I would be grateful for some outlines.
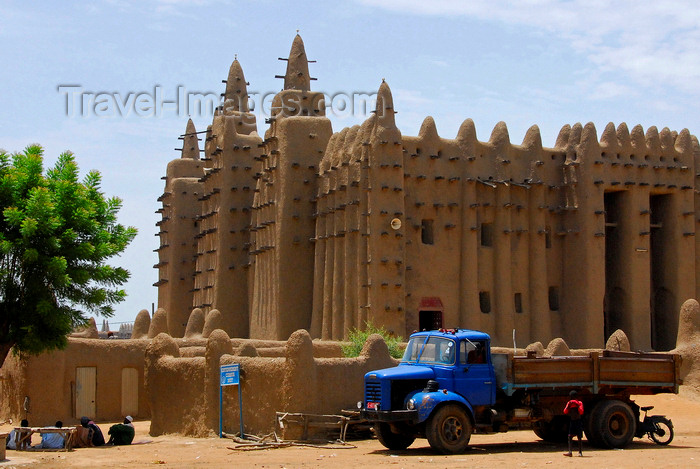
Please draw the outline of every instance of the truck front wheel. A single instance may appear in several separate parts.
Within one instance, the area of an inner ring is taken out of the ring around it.
[[[376,423],[374,426],[377,437],[381,444],[387,448],[393,450],[403,450],[409,447],[415,440],[415,436],[408,433],[393,433],[391,427],[388,423]]]
[[[617,400],[607,400],[599,403],[593,408],[588,425],[592,442],[598,446],[610,448],[622,448],[629,444],[635,435],[636,427],[636,419],[629,405],[624,402]]]
[[[427,423],[426,432],[426,436],[431,447],[438,452],[445,454],[455,454],[464,452],[468,446],[473,428],[470,418],[462,407],[452,404],[447,404],[440,408],[432,415]]]

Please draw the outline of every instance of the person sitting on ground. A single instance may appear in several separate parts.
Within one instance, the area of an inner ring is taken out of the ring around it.
[[[64,448],[65,444],[64,438],[62,434],[58,433],[41,433],[42,441],[38,447],[42,449],[59,449]],[[55,424],[54,428],[62,428],[62,422],[58,420]]]
[[[82,427],[88,429],[88,444],[92,446],[101,446],[105,445],[105,442],[103,434],[98,426],[92,420],[87,417],[83,416],[80,420]]]
[[[17,444],[24,434],[24,432],[20,430],[12,429],[7,438],[6,447],[8,449],[17,450]],[[29,427],[28,420],[23,418],[19,426],[24,428]],[[29,445],[27,444],[23,444],[23,448]]]
[[[133,418],[127,415],[123,422],[124,423],[112,425],[107,433],[111,436],[107,444],[122,445],[130,445],[134,439],[135,431],[133,423]]]

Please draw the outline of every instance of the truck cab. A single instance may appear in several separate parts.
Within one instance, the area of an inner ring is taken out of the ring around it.
[[[361,413],[369,420],[376,422],[375,428],[382,443],[392,449],[406,448],[417,436],[426,436],[433,446],[428,420],[433,420],[440,409],[449,409],[439,412],[451,414],[448,420],[458,435],[452,435],[455,445],[461,445],[465,438],[467,443],[475,424],[475,415],[494,405],[496,398],[496,379],[490,351],[490,338],[488,334],[472,330],[441,330],[413,333],[400,364],[396,367],[369,372],[365,376],[365,394]],[[451,415],[456,413],[462,416]]]

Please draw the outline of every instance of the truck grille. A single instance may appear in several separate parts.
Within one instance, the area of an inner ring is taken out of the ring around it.
[[[365,402],[381,402],[381,386],[379,382],[365,382]]]

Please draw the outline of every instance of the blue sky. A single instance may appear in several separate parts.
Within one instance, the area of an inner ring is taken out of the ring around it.
[[[49,164],[64,150],[74,151],[83,172],[94,168],[102,172],[104,192],[123,198],[122,222],[139,228],[138,238],[116,262],[131,270],[127,301],[118,306],[113,322],[133,320],[138,311],[156,302],[156,236],[156,213],[166,163],[177,156],[176,148],[187,121],[187,110],[166,106],[156,115],[138,116],[127,99],[126,114],[107,109],[99,117],[88,104],[86,112],[66,115],[66,91],[58,85],[77,85],[82,92],[119,94],[122,99],[141,93],[153,95],[156,86],[167,100],[174,98],[178,90],[221,93],[228,69],[237,53],[251,91],[268,94],[280,90],[285,64],[276,58],[286,57],[297,29],[304,39],[312,76],[319,78],[311,87],[329,94],[375,92],[384,77],[392,89],[398,125],[404,135],[416,135],[425,116],[434,116],[441,137],[453,138],[464,118],[474,119],[479,139],[487,141],[496,122],[506,121],[512,142],[520,143],[528,127],[539,125],[545,146],[553,146],[558,130],[565,124],[593,122],[600,133],[608,122],[621,123],[700,132],[700,4],[690,1],[525,0],[518,2],[468,0],[243,1],[191,0],[60,2],[9,1],[0,4],[0,62],[3,66],[0,90],[0,148],[15,152],[34,142],[43,144]],[[335,132],[365,120],[363,115],[332,117]],[[205,130],[212,115],[192,115],[198,130]],[[265,127],[262,114],[257,122],[261,134]]]

